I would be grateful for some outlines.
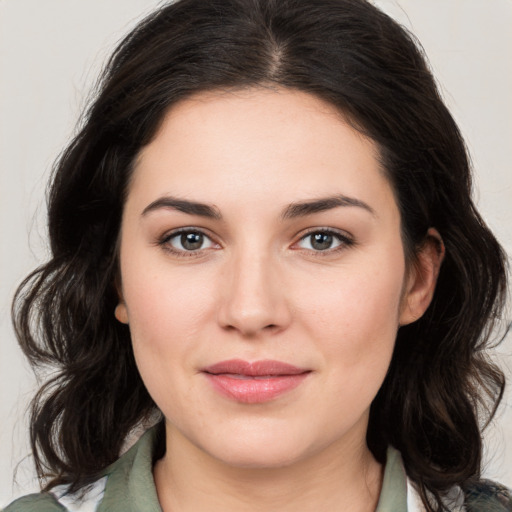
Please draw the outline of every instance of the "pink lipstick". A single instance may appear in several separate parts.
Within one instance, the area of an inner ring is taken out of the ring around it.
[[[250,363],[242,360],[235,359],[217,363],[202,370],[215,390],[227,397],[239,402],[250,404],[261,403],[272,400],[300,385],[311,372],[283,362],[271,360],[263,360]]]

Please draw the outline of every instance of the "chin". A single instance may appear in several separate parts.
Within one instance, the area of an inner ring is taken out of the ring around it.
[[[218,460],[232,467],[252,469],[269,469],[287,467],[309,456],[315,452],[315,448],[307,440],[307,436],[281,429],[277,430],[273,429],[247,429],[238,433],[232,432],[221,440],[212,440],[207,445],[202,445],[202,449]]]
[[[258,446],[253,448],[245,446],[238,450],[231,450],[218,453],[216,458],[228,466],[245,469],[276,469],[292,465],[303,458],[304,454],[301,450],[293,449],[287,450],[279,449],[267,446],[266,447]]]

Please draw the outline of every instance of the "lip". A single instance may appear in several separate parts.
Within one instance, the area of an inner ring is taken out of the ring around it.
[[[299,386],[311,372],[311,370],[300,368],[290,364],[274,360],[264,360],[249,362],[238,359],[233,359],[214,364],[201,370],[217,392],[233,400],[243,403],[251,404],[268,402],[275,399]]]

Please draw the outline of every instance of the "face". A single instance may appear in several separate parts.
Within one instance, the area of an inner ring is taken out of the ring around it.
[[[283,466],[338,447],[364,444],[369,408],[387,372],[399,324],[411,321],[408,301],[416,285],[406,276],[399,212],[389,183],[380,167],[374,144],[348,125],[335,108],[304,92],[258,90],[200,94],[171,108],[152,142],[140,151],[123,214],[120,255],[122,295],[116,318],[129,324],[137,366],[148,390],[166,418],[168,440],[231,465],[243,467]]]

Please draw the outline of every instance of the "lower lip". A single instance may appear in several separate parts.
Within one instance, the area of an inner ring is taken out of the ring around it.
[[[229,398],[242,403],[252,404],[268,402],[275,399],[299,386],[309,374],[309,372],[295,375],[287,375],[253,378],[240,378],[232,377],[227,374],[214,374],[204,373],[216,391]]]

